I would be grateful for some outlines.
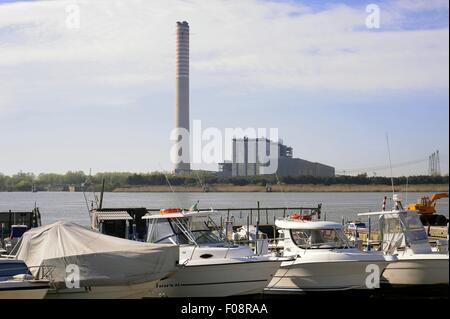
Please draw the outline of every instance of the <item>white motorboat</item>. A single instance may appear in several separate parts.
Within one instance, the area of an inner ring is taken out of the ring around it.
[[[43,299],[47,293],[50,285],[48,280],[36,280],[31,274],[27,266],[23,261],[4,258],[0,258],[0,299]]]
[[[448,253],[441,253],[433,251],[429,242],[428,236],[417,212],[404,210],[400,200],[397,196],[394,196],[395,208],[389,211],[374,212],[359,214],[361,216],[378,216],[382,242],[381,250],[388,256],[395,256],[398,260],[388,265],[383,275],[383,282],[387,283],[394,286],[413,285],[437,285],[441,284],[445,285],[449,285],[449,257]]]
[[[187,212],[176,209],[162,209],[160,214],[147,215],[143,217],[149,221],[148,241],[154,243],[172,243],[180,246],[180,263],[178,271],[172,276],[159,282],[156,289],[151,292],[151,297],[219,297],[262,293],[281,263],[281,259],[264,255],[256,255],[250,247],[235,245],[223,239],[210,217],[215,211],[203,211]]]
[[[318,291],[332,291],[367,288],[375,288],[381,274],[388,263],[381,253],[363,252],[352,246],[345,235],[341,224],[332,222],[303,220],[297,216],[291,216],[281,220],[276,220],[275,224],[278,228],[283,237],[281,245],[282,249],[282,255],[286,257],[295,257],[295,261],[287,261],[282,263],[281,267],[277,272],[272,280],[266,288],[264,293],[296,293]]]
[[[77,299],[82,298],[141,298],[145,296],[156,287],[156,283],[161,279],[172,274],[176,269],[179,257],[179,248],[174,245],[158,245],[122,239],[98,233],[71,222],[62,221],[27,231],[22,237],[15,254],[16,259],[25,261],[29,265],[52,268],[51,277],[52,287],[47,294],[47,298]],[[35,270],[29,269],[37,279],[42,277],[41,267]]]

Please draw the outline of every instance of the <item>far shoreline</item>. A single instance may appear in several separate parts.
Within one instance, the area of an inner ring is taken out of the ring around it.
[[[355,184],[345,185],[341,184],[337,185],[330,185],[294,184],[292,185],[272,185],[272,192],[293,192],[291,193],[300,192],[362,192],[392,192],[392,185],[353,185]],[[240,186],[225,184],[208,185],[208,192],[213,193],[260,192],[266,192],[266,187],[258,185],[250,185]],[[405,186],[407,185],[394,186],[396,192],[449,192],[449,184],[421,184]],[[151,186],[146,186],[124,187],[114,189],[113,192],[120,193],[138,193],[142,192],[149,193],[166,193],[172,191],[167,185],[153,185]],[[173,192],[205,192],[203,188],[199,186],[186,186],[172,186]]]

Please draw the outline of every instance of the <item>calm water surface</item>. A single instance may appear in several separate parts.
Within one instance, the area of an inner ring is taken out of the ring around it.
[[[189,207],[198,200],[201,208],[249,208],[257,206],[259,200],[261,207],[311,207],[315,207],[318,203],[322,203],[322,211],[328,220],[341,221],[343,216],[348,220],[357,218],[357,212],[379,211],[384,196],[391,198],[393,194],[375,193],[179,193],[175,194],[169,193],[105,193],[104,200],[104,207],[144,207],[148,208],[175,207]],[[84,225],[89,225],[89,218],[83,193],[54,192],[22,193],[18,192],[4,193],[0,192],[0,211],[15,210],[21,210],[30,211],[36,204],[40,209],[42,216],[42,223],[47,224],[59,220],[69,220]],[[440,214],[449,216],[449,199],[438,200],[437,208]],[[418,196],[431,196],[431,193],[408,193],[407,199],[405,194],[399,194],[404,202],[415,202]],[[93,193],[86,194],[89,200],[93,199]],[[273,215],[269,217],[269,221],[273,220]]]

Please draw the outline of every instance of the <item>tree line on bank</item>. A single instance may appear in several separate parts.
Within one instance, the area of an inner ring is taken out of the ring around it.
[[[341,175],[333,177],[295,176],[261,176],[239,177],[223,177],[211,172],[200,171],[180,174],[174,174],[158,172],[148,173],[106,172],[89,176],[82,172],[70,172],[64,174],[44,173],[37,175],[21,172],[12,176],[8,176],[0,173],[0,191],[30,191],[34,189],[38,191],[61,189],[67,190],[67,186],[75,186],[77,190],[82,190],[84,186],[98,191],[101,187],[103,179],[105,180],[105,191],[111,191],[120,188],[143,186],[168,185],[167,179],[173,186],[193,186],[221,184],[227,184],[239,186],[252,185],[258,185],[265,186],[269,184],[275,185],[279,183],[288,184],[333,185],[391,185],[390,177],[359,175],[355,176]],[[422,176],[394,177],[394,185],[404,185],[408,183],[412,185],[429,184],[449,184],[449,176],[436,176],[420,175]]]

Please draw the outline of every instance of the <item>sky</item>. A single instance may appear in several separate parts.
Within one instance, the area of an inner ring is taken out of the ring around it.
[[[228,1],[216,0],[118,0],[0,1],[0,173],[13,174],[21,171],[34,173],[79,170],[87,172],[120,171],[143,172],[171,169],[169,136],[175,121],[175,21],[188,21],[191,29],[190,54],[190,104],[191,120],[201,120],[203,128],[213,127],[225,132],[225,128],[277,128],[279,137],[294,149],[294,156],[331,165],[339,172],[390,175],[387,136],[395,175],[419,175],[428,173],[428,156],[436,150],[440,151],[441,172],[448,173],[449,131],[449,1],[440,0],[357,1],[275,1],[253,0]],[[376,4],[379,9],[379,28],[367,28],[368,4]],[[202,163],[193,168],[217,169],[217,165]],[[79,14],[79,20],[73,20],[74,6]]]

